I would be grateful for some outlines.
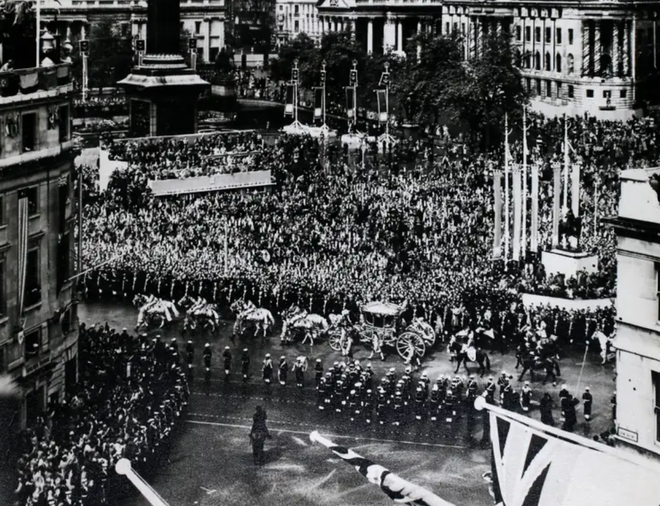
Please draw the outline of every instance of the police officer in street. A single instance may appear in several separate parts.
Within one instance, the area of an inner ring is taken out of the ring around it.
[[[590,392],[590,388],[586,387],[584,392],[582,396],[583,406],[583,412],[586,423],[591,420],[592,409],[593,397]]]
[[[530,409],[531,404],[532,392],[529,381],[525,381],[524,385],[521,390],[520,395],[520,404],[523,412],[528,413]]]
[[[229,382],[230,378],[230,375],[232,356],[229,346],[226,346],[223,353],[224,369],[225,378],[225,382]]]
[[[294,364],[294,369],[296,381],[296,384],[299,389],[303,389],[304,383],[305,357],[299,356]]]
[[[248,348],[244,348],[242,353],[241,360],[241,371],[244,383],[248,381],[249,376],[249,372],[250,360]]]
[[[485,386],[484,395],[486,402],[492,405],[495,405],[495,401],[496,387],[493,376],[489,377],[487,385]]]

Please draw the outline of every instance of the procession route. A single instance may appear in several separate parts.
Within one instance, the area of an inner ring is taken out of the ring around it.
[[[332,439],[350,439],[356,441],[368,441],[381,443],[398,444],[441,448],[464,449],[470,449],[466,446],[456,445],[452,445],[401,440],[385,439],[374,438],[343,435],[325,435]],[[230,428],[237,428],[250,430],[252,425],[231,424],[227,423],[191,420],[189,419],[185,421],[190,424]],[[271,427],[274,432],[278,432],[292,434],[301,434],[309,437],[310,431],[304,431]],[[268,423],[277,424],[278,422],[274,421]]]

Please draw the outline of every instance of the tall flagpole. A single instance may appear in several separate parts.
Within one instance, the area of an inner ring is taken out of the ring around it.
[[[527,202],[528,194],[527,196],[528,189],[527,185],[528,163],[527,157],[528,157],[527,135],[526,114],[526,106],[523,106],[523,154],[522,177],[522,230],[521,253],[523,261],[525,261],[527,249]]]
[[[568,200],[569,178],[569,163],[570,155],[569,157],[568,134],[568,127],[567,116],[568,115],[564,114],[564,164],[563,199],[563,207],[564,209],[568,208]]]
[[[508,262],[509,256],[509,243],[510,239],[509,218],[509,166],[510,162],[509,157],[509,149],[508,138],[509,134],[508,125],[508,113],[505,113],[505,145],[504,162],[505,192],[505,209],[504,213],[505,229],[505,250],[504,255],[505,263]]]

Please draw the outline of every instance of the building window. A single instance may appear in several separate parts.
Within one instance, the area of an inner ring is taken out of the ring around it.
[[[562,63],[561,56],[559,53],[556,55],[555,70],[556,72],[560,73],[562,69]]]
[[[572,85],[568,85],[568,86],[567,90],[568,98],[574,98],[574,86]]]
[[[567,57],[567,72],[568,74],[572,74],[574,70],[574,58],[572,54],[569,54]]]
[[[459,32],[458,31],[458,23],[454,23],[453,26],[453,33]]]
[[[546,96],[549,98],[553,97],[552,96],[552,90],[551,81],[547,80],[549,81],[546,81]]]
[[[28,360],[37,356],[39,352],[40,344],[40,329],[36,329],[24,335],[25,351],[25,359]]]
[[[523,66],[527,69],[531,69],[531,54],[528,52],[526,52],[524,56]]]
[[[280,11],[284,10],[283,9],[283,5],[280,5],[279,8]]]
[[[541,85],[541,81],[542,80],[538,79],[536,81],[536,94],[539,96],[543,95],[542,94]]]
[[[556,35],[555,37],[557,45],[562,43],[562,29],[560,28],[556,28]]]
[[[66,232],[59,237],[58,244],[57,282],[57,287],[59,292],[71,276],[70,268],[71,262],[70,263],[71,255],[70,233]]]
[[[594,93],[593,89],[587,89],[586,92],[586,97],[588,98],[592,98],[594,97]]]
[[[551,29],[550,27],[546,27],[545,32],[545,41],[546,43],[550,43],[551,41]]]
[[[3,347],[1,348],[0,349],[0,374],[2,374],[6,372],[6,357],[5,348]]]
[[[516,40],[519,41],[521,40],[522,32],[522,30],[520,26],[518,24],[516,27]]]
[[[28,215],[31,216],[37,215],[39,211],[38,192],[38,186],[31,186],[33,187],[24,188],[18,191],[18,199],[27,198],[28,206]]]
[[[549,52],[546,52],[544,60],[544,68],[546,71],[550,71],[551,69],[551,57]]]
[[[532,41],[531,40],[531,27],[527,26],[526,28],[525,26],[525,40],[528,42]]]
[[[568,29],[568,44],[571,45],[573,44],[574,36],[574,30],[572,29]]]
[[[0,195],[0,227],[6,225],[5,216],[5,200],[4,195]]]
[[[294,16],[299,16],[299,5],[295,5],[294,8]]]
[[[201,21],[196,21],[195,24],[195,34],[198,34],[198,36],[201,32]]]
[[[536,27],[535,30],[535,41],[540,43],[541,41],[541,27]]]
[[[69,112],[69,105],[64,105],[59,108],[59,142],[65,142],[69,140],[69,129],[70,125]]]
[[[22,116],[22,151],[27,152],[34,151],[36,145],[37,125],[37,113],[27,113]]]
[[[562,84],[561,82],[557,82],[556,85],[556,96],[558,99],[562,98]]]
[[[445,26],[445,34],[449,34],[450,32],[450,25],[448,21]]]
[[[627,98],[627,90],[620,90],[620,98]]]
[[[537,51],[535,54],[535,69],[537,70],[541,70],[541,57],[539,52]]]
[[[29,307],[37,304],[41,302],[40,264],[39,248],[36,247],[29,250],[27,254],[26,277],[24,300],[25,307]]]
[[[532,93],[531,79],[529,78],[525,78],[525,87],[527,92]]]
[[[294,25],[294,31],[297,32],[299,31],[299,21],[297,20],[295,20]]]

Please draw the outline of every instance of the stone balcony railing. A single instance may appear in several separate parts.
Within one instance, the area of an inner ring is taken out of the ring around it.
[[[77,8],[83,10],[98,8],[116,8],[118,9],[143,8],[146,12],[147,4],[146,0],[63,0],[62,6],[65,8]],[[180,6],[187,6],[194,5],[199,6],[224,6],[224,0],[180,0]],[[48,7],[60,7],[52,0],[48,2],[54,5]]]
[[[414,5],[412,6],[421,5],[442,5],[442,0],[356,0],[356,4],[359,5],[371,4],[380,5]]]
[[[47,67],[39,67],[13,70],[8,72],[0,72],[0,105],[29,99],[40,98],[39,93],[46,97],[71,91],[71,63],[66,63]]]

